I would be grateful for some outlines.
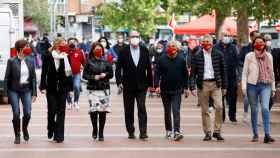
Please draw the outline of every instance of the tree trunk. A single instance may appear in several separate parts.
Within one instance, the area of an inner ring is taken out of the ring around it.
[[[216,17],[215,30],[217,40],[220,40],[221,39],[222,31],[223,31],[222,29],[223,23],[225,19],[226,18],[224,14],[221,14],[221,11],[217,10],[215,10]]]
[[[238,46],[239,48],[248,43],[249,41],[249,36],[248,38],[249,34],[248,21],[248,13],[246,7],[247,6],[244,6],[238,9],[240,10],[236,11],[238,12],[237,21],[237,36]]]

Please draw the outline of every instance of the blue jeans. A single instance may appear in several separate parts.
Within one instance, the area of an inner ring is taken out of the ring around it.
[[[262,113],[263,122],[264,132],[266,136],[269,136],[270,132],[270,119],[269,104],[272,88],[271,90],[271,85],[269,84],[258,83],[257,85],[247,84],[247,93],[248,99],[251,109],[251,118],[252,128],[254,136],[258,136],[258,116],[259,106],[258,108],[259,102],[261,103]]]
[[[21,119],[20,118],[20,107],[19,100],[21,100],[23,107],[24,118],[25,117],[30,117],[31,115],[31,104],[32,102],[31,91],[22,92],[10,91],[9,89],[8,94],[8,96],[10,103],[12,107],[13,115],[13,120]]]
[[[73,82],[74,98],[74,102],[78,102],[79,101],[81,86],[80,88],[81,84],[81,75],[79,74],[75,75],[73,75]],[[72,103],[72,95],[71,97],[69,93],[67,96],[67,101],[68,103]]]

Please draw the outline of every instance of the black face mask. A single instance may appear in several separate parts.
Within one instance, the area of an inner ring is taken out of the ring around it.
[[[75,44],[71,43],[69,46],[69,48],[74,49],[75,48]]]

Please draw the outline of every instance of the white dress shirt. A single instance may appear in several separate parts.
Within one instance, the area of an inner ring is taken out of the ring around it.
[[[212,79],[216,78],[214,76],[214,71],[212,63],[211,53],[207,52],[204,50],[203,49],[204,59],[204,78],[202,79],[206,80],[208,79]]]
[[[21,64],[20,77],[20,84],[27,84],[28,82],[29,75],[29,71],[27,66],[25,60],[21,60]]]
[[[140,47],[135,48],[131,46],[130,45],[131,54],[133,61],[136,67],[137,66],[138,66],[140,55]]]

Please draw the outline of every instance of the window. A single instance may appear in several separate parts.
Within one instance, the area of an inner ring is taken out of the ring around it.
[[[80,3],[83,4],[87,4],[88,2],[88,0],[80,0]]]

